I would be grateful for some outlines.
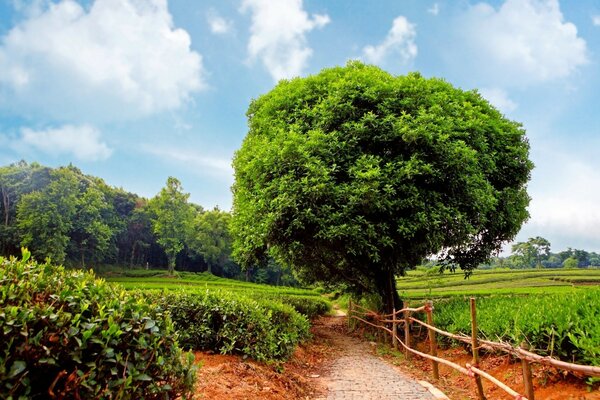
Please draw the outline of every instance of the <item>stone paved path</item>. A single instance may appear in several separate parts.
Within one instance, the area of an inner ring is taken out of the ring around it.
[[[330,367],[328,373],[321,377],[321,382],[327,389],[327,396],[320,399],[335,400],[432,400],[436,398],[424,387],[412,378],[403,374],[392,366],[375,356],[374,351],[368,343],[345,335],[336,331],[336,326],[324,327],[331,330],[331,335],[328,335],[338,355]]]

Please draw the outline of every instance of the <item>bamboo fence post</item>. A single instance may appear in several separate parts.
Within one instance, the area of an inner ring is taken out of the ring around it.
[[[352,300],[353,299],[349,298],[348,305],[348,313],[347,318],[348,330],[350,331],[354,330],[352,328]]]
[[[409,326],[410,318],[410,313],[407,309],[404,312],[404,333],[405,345],[406,345],[408,349],[410,347],[410,324]],[[406,348],[405,350],[405,357],[407,360],[411,358],[411,353]],[[404,301],[403,304],[403,308],[406,309],[409,307],[408,302]]]
[[[398,349],[398,345],[396,339],[397,329],[396,314],[396,310],[394,306],[393,310],[392,321],[392,333],[391,337],[392,343],[393,348],[396,350]]]
[[[432,356],[437,356],[437,346],[435,334],[434,330],[428,327],[428,335],[430,346],[430,352]],[[433,327],[433,302],[429,300],[426,304],[427,323]],[[437,361],[431,359],[432,363],[432,369],[434,380],[439,380],[439,370]]]
[[[472,344],[473,364],[477,369],[479,366],[479,358],[478,345],[477,332],[478,334],[476,315],[476,309],[475,298],[471,296],[470,301],[470,308],[471,316],[472,334],[471,333]],[[477,387],[479,399],[484,400],[486,399],[483,389],[481,378],[478,374],[475,374],[475,380]]]
[[[522,358],[521,359],[523,378],[525,390],[528,400],[534,400],[534,388],[533,384],[531,366],[529,362],[526,359]],[[529,350],[528,349],[525,343],[522,343],[520,347],[525,350]]]

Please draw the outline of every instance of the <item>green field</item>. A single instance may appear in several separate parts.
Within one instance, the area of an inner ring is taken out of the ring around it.
[[[469,278],[465,279],[463,271],[458,270],[454,273],[447,271],[442,274],[436,272],[419,270],[415,271],[409,271],[406,276],[397,279],[397,286],[401,297],[406,298],[418,299],[430,297],[443,297],[475,295],[511,294],[570,293],[584,291],[591,286],[600,285],[600,269],[596,268],[580,269],[549,269],[501,270],[476,270]]]
[[[314,290],[253,283],[218,277],[208,273],[197,273],[181,272],[177,273],[175,277],[170,277],[166,275],[164,270],[140,270],[136,271],[129,271],[121,276],[109,276],[105,277],[106,281],[117,283],[129,290],[136,289],[154,289],[177,290],[193,291],[204,290],[224,290],[232,292],[241,293],[298,296],[320,296],[320,293]]]

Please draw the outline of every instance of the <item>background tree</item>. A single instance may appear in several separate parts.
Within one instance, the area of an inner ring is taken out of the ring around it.
[[[202,256],[207,264],[209,273],[213,273],[214,268],[224,269],[229,260],[231,253],[231,236],[229,230],[229,226],[231,218],[231,214],[216,208],[209,211],[204,211],[197,213],[191,231],[189,244],[193,251]]]
[[[29,164],[24,161],[20,161],[0,168],[0,254],[7,256],[10,255],[19,254],[20,250],[21,240],[20,233],[17,226],[17,206],[22,196],[36,190],[42,190],[50,181],[50,168],[44,167],[36,163]]]
[[[177,256],[183,249],[189,227],[194,216],[193,210],[188,203],[189,194],[184,193],[180,181],[173,177],[169,177],[165,187],[149,202],[149,206],[153,231],[156,236],[158,244],[164,249],[168,259],[168,269],[170,274],[173,274],[176,266]]]
[[[519,242],[513,245],[511,250],[515,254],[520,257],[523,263],[526,267],[533,267],[542,268],[542,261],[550,256],[550,242],[546,239],[538,236],[534,238],[530,238],[525,242]]]
[[[70,235],[76,210],[79,191],[79,186],[77,178],[74,173],[66,168],[62,168],[51,172],[52,180],[42,191],[35,191],[22,196],[17,208],[17,214],[18,226],[21,233],[21,245],[30,249],[33,255],[40,259],[51,258],[53,262],[60,264],[65,261],[67,247],[70,240]]]
[[[564,269],[572,269],[577,268],[579,263],[577,258],[573,256],[572,256],[565,259],[562,265]]]
[[[90,185],[83,194],[78,197],[72,222],[72,229],[69,234],[74,252],[78,257],[81,263],[81,268],[85,267],[86,258],[97,260],[103,259],[109,247],[110,242],[115,233],[108,224],[109,220],[107,217],[111,210],[111,205],[107,203],[103,193],[99,189],[94,186]]]
[[[281,82],[270,92],[253,101],[248,109],[249,131],[234,159],[233,214],[234,256],[245,266],[266,262],[270,253],[280,262],[292,266],[301,277],[312,282],[346,282],[354,291],[380,293],[388,310],[400,306],[394,277],[417,265],[425,257],[436,255],[452,268],[457,265],[468,272],[499,250],[502,243],[513,238],[528,217],[526,185],[532,165],[528,158],[529,147],[522,126],[505,118],[475,91],[464,92],[439,79],[426,79],[417,74],[395,77],[375,67],[352,62],[345,67],[326,69],[314,76]]]

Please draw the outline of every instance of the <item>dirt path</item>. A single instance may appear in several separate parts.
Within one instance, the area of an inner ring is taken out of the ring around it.
[[[335,357],[329,360],[324,373],[318,380],[318,384],[326,389],[326,393],[317,399],[338,400],[400,399],[411,400],[427,400],[436,399],[428,390],[414,379],[402,373],[389,364],[374,355],[374,350],[368,343],[352,337],[347,336],[344,332],[344,319],[340,317],[329,317],[317,321],[315,325],[315,333],[327,341]]]

